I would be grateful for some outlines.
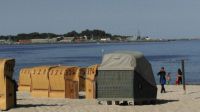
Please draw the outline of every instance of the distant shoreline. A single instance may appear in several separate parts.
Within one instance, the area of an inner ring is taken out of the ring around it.
[[[181,41],[179,40],[172,40],[168,39],[170,40],[142,40],[128,41],[107,41],[103,42],[101,41],[97,41],[89,42],[91,41],[76,42],[60,42],[46,43],[23,43],[25,44],[19,43],[21,44],[17,43],[8,43],[10,44],[6,43],[0,44],[1,45],[34,45],[49,44],[84,44],[85,42],[85,44],[89,43],[87,44],[91,43],[95,43],[99,44],[104,43],[132,43],[132,42],[136,43],[139,42],[137,43],[144,42],[164,42],[177,41]],[[184,41],[188,41],[190,40],[186,40]]]
[[[74,42],[54,42],[50,43],[52,42],[46,43],[19,43],[15,42],[11,43],[0,43],[0,45],[34,45],[49,44],[84,44],[95,43],[99,44],[104,43],[135,43],[139,42],[137,43],[145,42],[143,43],[154,42],[164,42],[179,41],[185,41],[200,40],[198,39],[164,39],[162,40],[141,40],[125,41],[90,41]]]

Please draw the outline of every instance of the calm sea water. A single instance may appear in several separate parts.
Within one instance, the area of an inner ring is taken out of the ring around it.
[[[200,41],[174,41],[170,42],[141,42],[135,43],[137,42],[129,43],[104,43],[96,44],[98,43],[76,44],[49,44],[27,45],[0,45],[0,58],[16,58],[16,63],[14,77],[18,81],[19,70],[24,67],[31,67],[39,65],[57,65],[59,64],[64,65],[87,66],[94,64],[101,63],[102,55],[109,52],[126,50],[135,51],[139,51],[143,53],[150,62],[152,66],[157,83],[159,78],[156,74],[159,70],[161,66],[165,67],[167,72],[171,72],[171,76],[172,80],[171,83],[174,84],[176,75],[177,69],[181,67],[181,63],[180,60],[183,59],[185,60],[185,65],[186,83],[193,84],[200,84]]]

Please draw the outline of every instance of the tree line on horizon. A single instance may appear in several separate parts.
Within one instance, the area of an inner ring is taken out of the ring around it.
[[[109,39],[114,40],[118,39],[115,37],[122,37],[126,38],[128,36],[114,35],[113,35],[102,30],[95,29],[93,30],[85,29],[87,30],[81,31],[79,34],[78,32],[74,30],[64,34],[47,33],[41,33],[37,32],[29,33],[22,33],[15,35],[6,35],[8,36],[1,35],[0,38],[1,39],[16,41],[22,40],[35,39],[39,39],[37,38],[44,39],[49,38],[62,37],[60,38],[65,37],[78,37],[87,36],[88,39],[99,40],[101,38],[111,38]]]

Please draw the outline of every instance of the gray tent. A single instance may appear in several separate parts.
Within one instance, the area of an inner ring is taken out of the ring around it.
[[[152,70],[151,65],[148,61],[143,55],[142,53],[138,52],[116,52],[112,53],[106,54],[103,57],[102,63],[98,69],[97,82],[97,92],[96,90],[98,100],[115,101],[135,101],[133,102],[142,101],[151,101],[156,99],[157,93],[157,89],[156,84]]]

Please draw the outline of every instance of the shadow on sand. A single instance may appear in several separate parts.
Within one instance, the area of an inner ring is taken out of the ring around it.
[[[146,101],[140,102],[135,102],[134,106],[135,104],[136,106],[139,105],[139,106],[142,105],[140,106],[145,105],[159,105],[168,103],[172,102],[176,102],[180,100],[170,100],[160,99],[156,99],[158,100],[147,102]],[[133,106],[133,103],[129,103],[128,102],[120,104],[120,106]]]
[[[161,99],[157,99],[155,105],[160,104],[164,104],[172,102],[176,102],[180,100],[169,100]]]
[[[196,92],[191,92],[187,94],[192,94],[199,93],[200,91],[194,91]]]
[[[176,91],[166,91],[166,93],[174,92]]]
[[[33,107],[37,107],[50,106],[62,106],[64,105],[52,104],[17,104],[16,108],[26,108]]]

